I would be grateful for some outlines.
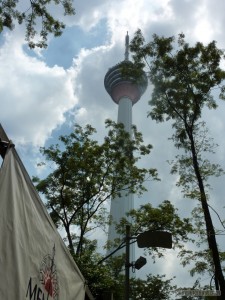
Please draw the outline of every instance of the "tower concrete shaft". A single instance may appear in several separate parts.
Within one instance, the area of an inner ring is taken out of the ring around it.
[[[116,224],[119,224],[120,220],[125,217],[127,212],[128,212],[134,208],[134,195],[130,193],[128,194],[125,186],[124,189],[121,193],[120,197],[116,197],[111,200],[110,214],[112,219],[112,223],[109,227],[108,236],[108,241],[113,241],[119,237],[116,231]],[[127,97],[123,97],[119,100],[118,111],[118,123],[122,123],[124,125],[124,129],[132,135],[131,127],[132,129],[132,101]],[[130,255],[131,261],[135,261],[135,250],[133,245],[130,249]],[[118,251],[115,255],[121,255],[125,252],[125,248]],[[111,252],[112,248],[108,251]]]
[[[109,69],[105,76],[104,83],[106,91],[108,92],[114,102],[118,104],[118,123],[122,123],[126,131],[130,133],[132,139],[132,106],[140,99],[142,95],[145,91],[147,87],[147,78],[144,72],[141,76],[138,81],[132,76],[132,68],[134,71],[134,66],[132,62],[128,60],[129,56],[128,47],[129,49],[129,38],[128,33],[125,40],[126,51],[125,52],[125,60],[113,67]],[[120,197],[116,197],[113,199],[111,199],[111,207],[110,212],[112,220],[112,223],[109,227],[108,240],[113,242],[117,238],[121,238],[116,231],[116,224],[118,224],[122,218],[126,217],[126,215],[130,210],[134,208],[134,194],[128,194],[125,186],[121,193]],[[134,244],[130,249],[130,255],[131,261],[135,261],[134,252]],[[120,255],[126,251],[122,249],[122,250],[117,252],[116,255]],[[127,69],[126,75],[122,74],[124,69]]]

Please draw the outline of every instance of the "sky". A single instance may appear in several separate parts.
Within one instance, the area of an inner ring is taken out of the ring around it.
[[[0,36],[0,121],[8,136],[14,143],[19,154],[30,175],[44,176],[48,170],[37,168],[37,163],[41,161],[38,147],[47,146],[56,142],[59,135],[70,133],[75,122],[84,125],[88,123],[97,128],[99,140],[105,135],[104,121],[108,118],[116,121],[118,108],[104,89],[104,77],[108,69],[124,59],[124,41],[127,30],[131,39],[137,29],[141,29],[146,39],[150,41],[153,34],[169,36],[183,32],[191,45],[198,41],[206,43],[216,40],[219,48],[225,49],[225,38],[224,34],[225,22],[225,2],[221,0],[214,1],[206,0],[100,0],[93,1],[86,0],[74,0],[76,15],[71,17],[62,17],[67,26],[62,36],[58,38],[50,38],[48,48],[43,50],[37,49],[33,51],[28,48],[24,39],[24,26],[18,26],[11,32],[5,30]],[[136,199],[136,207],[140,204],[150,202],[157,205],[166,199],[170,200],[181,212],[186,217],[195,203],[185,200],[176,185],[176,176],[170,175],[170,168],[167,161],[173,159],[176,152],[169,138],[172,132],[168,123],[157,124],[146,116],[150,108],[148,101],[151,96],[152,88],[150,84],[147,90],[141,99],[133,108],[133,122],[143,134],[145,142],[153,145],[152,153],[146,160],[141,162],[145,166],[157,168],[161,179],[161,183],[153,183],[148,187],[149,191],[140,199]],[[174,250],[168,250],[165,261],[153,265],[150,258],[147,266],[140,270],[141,277],[152,271],[161,274],[167,274],[168,278],[177,276],[176,282],[183,287],[192,282],[188,275],[188,269],[184,269],[178,263],[178,259]],[[219,146],[213,159],[224,168],[225,148],[224,134],[225,128],[224,112],[225,104],[220,102],[217,111],[205,111],[203,116],[215,141]],[[211,205],[221,213],[222,220],[224,215],[223,205],[224,177],[212,179]],[[59,8],[52,8],[53,13],[61,17],[61,12]],[[208,284],[210,279],[206,276],[202,280],[203,284]],[[221,236],[219,237],[220,245],[225,246]]]

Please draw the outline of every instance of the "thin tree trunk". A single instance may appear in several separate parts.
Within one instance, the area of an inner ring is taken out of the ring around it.
[[[215,269],[215,280],[218,280],[219,285],[221,293],[221,299],[225,299],[225,282],[222,270],[219,253],[217,244],[216,239],[215,232],[208,205],[207,203],[207,199],[204,187],[204,185],[199,166],[195,148],[195,144],[194,139],[192,133],[188,133],[190,139],[191,145],[192,157],[194,170],[198,183],[200,194],[200,198],[203,211],[205,220],[207,234],[207,238],[210,251],[212,256]]]
[[[64,225],[66,232],[69,245],[69,249],[71,254],[73,255],[71,256],[75,256],[74,246],[73,243],[72,238],[70,232],[69,226],[65,226],[65,223]]]

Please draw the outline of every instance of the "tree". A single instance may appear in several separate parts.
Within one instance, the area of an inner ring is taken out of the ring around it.
[[[47,48],[47,39],[49,34],[52,34],[56,37],[60,36],[65,28],[65,24],[53,16],[50,9],[50,5],[57,5],[61,4],[63,8],[64,15],[74,15],[75,11],[72,4],[72,0],[30,0],[25,3],[27,6],[24,6],[24,2],[17,0],[2,0],[0,4],[0,33],[5,28],[13,30],[16,21],[20,26],[23,22],[25,24],[26,30],[25,38],[30,48],[40,47],[41,48]],[[36,41],[35,39],[38,34],[40,40]],[[21,10],[21,5],[25,8]]]
[[[216,234],[209,209],[207,189],[208,180],[210,176],[217,176],[221,174],[221,170],[219,166],[211,163],[204,155],[210,148],[210,144],[207,138],[201,139],[202,133],[198,130],[202,127],[201,118],[203,108],[215,109],[217,105],[213,95],[213,89],[219,91],[219,98],[224,99],[225,88],[222,84],[225,78],[225,73],[220,67],[221,60],[225,57],[223,51],[217,48],[214,41],[205,46],[202,43],[198,42],[192,47],[185,42],[183,34],[180,34],[177,40],[173,37],[166,38],[154,35],[152,41],[146,44],[143,36],[140,30],[138,30],[131,44],[130,50],[134,53],[134,58],[137,68],[144,65],[148,67],[149,78],[154,88],[150,102],[151,110],[148,115],[158,122],[162,122],[166,120],[171,120],[174,133],[172,137],[175,147],[182,151],[182,155],[177,157],[177,162],[171,172],[176,172],[180,175],[180,179],[178,183],[183,189],[184,194],[189,198],[194,199],[200,202],[203,216],[205,221],[206,235],[209,249],[212,259],[216,282],[216,287],[221,289],[221,298],[225,300],[225,283],[216,238]],[[199,143],[199,137],[203,143]]]
[[[178,214],[176,209],[167,199],[156,207],[153,207],[150,203],[142,205],[137,209],[134,209],[127,213],[128,218],[129,216],[130,224],[125,217],[123,218],[120,223],[117,227],[118,232],[123,236],[125,236],[125,228],[128,223],[130,226],[131,230],[131,237],[137,237],[141,233],[148,231],[167,231],[171,233],[173,242],[173,248],[183,249],[184,242],[190,241],[189,233],[193,233],[193,228],[188,218],[181,219]],[[159,248],[151,248],[145,249],[151,256],[155,260],[156,256],[161,257],[165,254],[165,249]]]
[[[185,266],[191,262],[192,263],[192,267],[190,271],[191,276],[198,275],[210,275],[210,280],[208,286],[208,290],[212,289],[213,283],[215,280],[215,270],[210,249],[207,246],[207,239],[205,233],[205,224],[204,219],[202,215],[202,209],[199,204],[193,209],[192,214],[194,223],[193,226],[193,231],[195,235],[197,240],[196,245],[197,246],[195,250],[183,249],[179,252],[179,256],[181,259],[182,265]],[[224,263],[225,259],[225,252],[219,251],[219,254],[221,263]],[[216,230],[215,228],[216,235],[221,234],[221,231],[224,232],[224,230]],[[224,264],[223,266],[222,271],[225,272]]]
[[[171,283],[172,279],[166,280],[164,280],[165,275],[159,276],[161,275],[154,276],[150,274],[149,273],[146,280],[138,279],[132,279],[131,282],[132,290],[131,294],[131,298],[137,300],[149,300],[147,299],[162,300],[171,299],[172,294],[176,291],[176,286],[172,286]]]
[[[120,300],[124,299],[124,288],[123,284],[124,278],[123,274],[121,273],[121,269],[123,266],[123,260],[120,258],[114,258],[107,261],[107,264],[98,264],[98,262],[103,256],[97,252],[97,241],[95,240],[93,241],[87,240],[85,241],[84,250],[82,256],[73,256],[80,269],[92,294],[95,298],[100,300],[112,293],[113,293],[114,298]]]
[[[113,299],[122,300],[125,298],[124,291],[125,293],[124,284],[125,279],[123,274],[124,264],[124,257],[112,257],[107,260],[105,264],[96,264],[97,261],[103,257],[94,251],[95,243],[89,242],[90,247],[89,250],[85,252],[83,256],[77,259],[76,257],[76,261],[85,278],[88,285],[94,297],[99,300],[104,299],[111,299],[111,295],[113,294]],[[165,275],[160,276],[160,275],[155,276],[148,274],[146,280],[133,278],[131,280],[131,299],[155,299],[153,300],[162,299],[171,299],[171,294],[176,291],[176,286],[172,286],[172,279],[164,279]]]
[[[156,178],[157,173],[155,169],[137,168],[136,163],[141,157],[150,153],[151,145],[144,145],[141,134],[133,126],[133,138],[124,130],[123,125],[107,120],[105,125],[108,129],[108,133],[103,142],[99,143],[91,137],[96,132],[94,128],[88,125],[83,129],[80,125],[75,125],[74,132],[67,136],[61,136],[59,139],[62,144],[53,145],[48,148],[42,148],[41,151],[46,159],[50,161],[55,168],[45,179],[41,180],[34,178],[37,184],[37,190],[43,194],[47,202],[47,207],[53,220],[57,226],[62,226],[65,231],[69,248],[72,255],[80,256],[84,253],[85,236],[97,227],[105,224],[105,207],[103,204],[112,197],[119,196],[123,189],[128,193],[136,193],[140,194],[146,189],[143,185],[144,181]]]
[[[137,162],[142,156],[150,153],[151,145],[144,145],[141,134],[133,126],[133,135],[132,140],[129,133],[124,130],[123,125],[107,120],[106,125],[108,133],[101,144],[92,138],[96,131],[89,124],[84,128],[76,124],[71,135],[59,137],[60,144],[54,145],[47,148],[41,148],[41,152],[54,170],[44,179],[34,178],[37,190],[43,194],[51,216],[57,227],[62,227],[66,233],[66,241],[71,253],[83,274],[93,295],[99,299],[107,292],[113,292],[115,299],[124,299],[124,276],[121,272],[124,268],[124,257],[118,257],[105,260],[97,251],[97,241],[89,238],[90,233],[97,227],[107,225],[104,203],[107,199],[119,195],[125,186],[127,193],[136,193],[141,194],[145,189],[143,184],[146,179],[156,179],[156,169],[137,168]],[[143,205],[137,210],[133,210],[128,214],[133,220],[132,232],[136,234],[146,230],[170,230],[173,235],[174,245],[181,246],[180,242],[188,239],[187,235],[192,229],[188,219],[181,220],[177,214],[175,209],[169,201],[165,201],[155,209],[149,204]],[[154,294],[161,289],[160,296],[168,291],[170,281],[163,281],[160,276],[154,277],[149,276],[147,281],[139,280],[134,284],[133,292],[144,297],[144,287],[148,286],[148,294]],[[124,235],[124,226],[128,221],[124,218],[121,222],[120,234]],[[157,253],[160,257],[163,253],[154,249],[150,253],[154,257]],[[151,278],[155,283],[155,287],[150,282]],[[98,263],[103,260],[104,264]]]
[[[167,200],[164,200],[158,207],[154,207],[149,203],[141,206],[137,209],[134,209],[127,213],[127,218],[122,218],[120,222],[116,227],[117,231],[120,235],[122,239],[116,239],[113,245],[115,250],[100,260],[99,264],[105,263],[108,264],[108,261],[116,251],[125,247],[126,243],[126,226],[130,225],[130,234],[131,236],[130,245],[137,241],[137,235],[146,231],[168,231],[172,233],[173,247],[175,249],[182,249],[185,242],[189,241],[188,233],[192,233],[192,226],[188,218],[181,219],[177,213],[177,209]],[[170,299],[170,295],[175,288],[170,283],[172,279],[163,281],[164,274],[163,276],[155,276],[149,275],[146,280],[138,279],[131,279],[130,287],[131,289],[131,299]],[[163,257],[165,253],[165,249],[154,247],[143,249],[143,254],[149,254],[155,263],[156,257]],[[121,267],[124,267],[125,257],[122,257],[122,265],[118,268],[113,267],[113,270],[118,270],[114,275],[115,279],[120,275],[120,281],[124,282],[126,280],[121,275]],[[122,294],[122,298],[115,297],[117,299],[124,299],[125,295]],[[117,255],[117,259],[121,257]]]
[[[124,256],[111,257],[104,262],[104,264],[98,262],[103,260],[102,254],[97,253],[97,241],[86,240],[85,245],[85,250],[82,256],[79,257],[75,256],[75,260],[83,274],[90,289],[93,296],[97,299],[111,299],[111,295],[113,294],[113,299],[122,300],[125,298],[124,291],[125,293],[124,283],[125,279],[124,272],[124,262],[125,260]],[[165,275],[160,276],[160,275],[155,276],[148,274],[146,280],[131,278],[131,295],[132,299],[171,299],[171,293],[175,292],[176,286],[172,286],[172,279],[164,280]]]

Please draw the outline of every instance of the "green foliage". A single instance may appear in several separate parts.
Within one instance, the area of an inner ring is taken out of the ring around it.
[[[159,122],[170,119],[175,120],[179,119],[185,122],[189,126],[193,126],[196,121],[200,118],[202,109],[205,105],[210,108],[216,108],[216,103],[211,94],[212,90],[216,88],[220,89],[220,98],[224,99],[224,85],[221,85],[225,77],[225,73],[220,67],[221,60],[225,57],[223,51],[217,48],[214,40],[206,46],[199,42],[195,46],[191,47],[185,42],[183,34],[180,34],[175,45],[176,39],[173,37],[166,38],[153,35],[153,40],[146,44],[143,35],[139,29],[130,45],[131,52],[134,52],[133,58],[135,63],[137,62],[137,67],[145,65],[149,67],[148,73],[150,80],[154,87],[150,104],[153,107],[149,115],[154,119]]]
[[[124,261],[124,257],[111,257],[103,264],[95,263],[103,257],[94,251],[95,243],[88,241],[92,245],[90,250],[86,249],[85,254],[81,256],[75,256],[75,260],[77,263],[84,276],[93,296],[97,299],[105,299],[107,294],[109,300],[110,299],[109,295],[113,294],[113,299],[120,300],[124,300],[125,296],[124,294],[125,290]],[[132,278],[130,280],[130,295],[132,299],[167,299],[169,300],[176,287],[172,285],[172,279],[164,279],[165,275],[161,276],[159,275],[155,276],[151,275],[147,275],[147,280]]]
[[[171,138],[177,148],[183,148],[185,154],[177,155],[174,160],[170,162],[171,166],[171,174],[178,174],[179,178],[176,184],[177,186],[181,187],[183,195],[187,198],[192,199],[196,199],[201,200],[201,193],[199,189],[198,181],[196,180],[195,167],[194,169],[193,159],[192,144],[190,139],[183,138],[180,133],[182,125]],[[210,188],[209,181],[208,183],[210,177],[218,177],[225,174],[223,170],[219,164],[213,163],[207,158],[208,154],[214,154],[215,149],[218,145],[214,144],[212,138],[209,137],[209,133],[207,128],[205,122],[202,121],[195,124],[193,128],[192,134],[194,142],[195,151],[198,163],[198,167],[201,173],[201,178],[204,185],[204,190],[208,199],[208,192]],[[185,136],[186,132],[187,131],[183,130]]]
[[[167,231],[171,233],[173,242],[173,247],[179,249],[183,248],[184,243],[190,240],[188,235],[193,232],[193,229],[189,219],[185,218],[181,219],[177,213],[177,208],[176,210],[169,200],[164,200],[158,207],[154,208],[150,203],[140,206],[140,208],[131,210],[127,215],[130,217],[131,235],[134,237],[141,233],[149,230],[154,231],[160,230],[161,231]],[[155,260],[156,256],[161,257],[165,254],[165,249],[157,248],[151,248],[145,249]],[[117,228],[119,233],[121,233],[124,237],[125,233],[125,226],[128,224],[127,219],[123,218]]]
[[[181,262],[184,267],[191,263],[192,266],[190,270],[190,275],[192,276],[200,274],[203,275],[207,274],[214,278],[215,273],[215,269],[212,257],[211,250],[207,246],[207,240],[205,224],[204,215],[203,211],[200,204],[193,209],[192,214],[192,218],[193,232],[195,239],[195,245],[198,247],[193,250],[188,250],[188,248],[184,248],[179,251],[179,255]],[[219,251],[219,255],[221,263],[225,263],[225,257],[224,252]],[[215,230],[215,234],[220,234],[221,230]],[[225,270],[224,265],[223,267],[223,273]]]
[[[171,285],[171,283],[173,279],[164,279],[165,275],[159,276],[161,275],[154,276],[150,274],[149,273],[146,280],[136,279],[132,279],[131,282],[131,298],[137,300],[147,300],[151,299],[158,300],[163,300],[170,299],[176,288],[176,286]]]
[[[59,139],[61,144],[53,145],[48,148],[42,148],[41,151],[48,162],[49,160],[54,170],[44,179],[39,181],[36,186],[39,192],[43,194],[47,202],[47,206],[54,221],[57,226],[62,226],[66,231],[68,241],[71,252],[78,255],[82,254],[85,235],[97,227],[106,225],[106,218],[104,202],[111,197],[119,196],[122,189],[127,193],[135,193],[140,194],[146,190],[143,184],[145,180],[154,179],[157,173],[155,169],[138,168],[136,164],[141,157],[150,153],[151,145],[144,145],[142,136],[133,126],[133,138],[124,130],[123,125],[107,120],[106,125],[108,132],[102,144],[92,138],[96,131],[92,126],[88,125],[84,128],[76,124],[73,132],[67,136],[61,136]],[[75,236],[72,231],[76,232]]]
[[[25,23],[26,29],[26,33],[25,37],[28,44],[30,48],[40,47],[41,48],[47,48],[47,39],[49,34],[52,34],[56,37],[61,35],[66,25],[51,15],[50,10],[50,5],[57,5],[61,4],[63,9],[64,15],[74,15],[75,11],[72,4],[73,0],[29,0],[27,4],[27,8],[22,11],[19,7],[22,1],[16,0],[2,0],[0,3],[0,32],[2,32],[4,28],[8,28],[9,30],[13,30],[15,20],[19,24]],[[39,38],[39,42],[35,39],[38,34]],[[40,30],[38,29],[40,26]]]
[[[102,297],[109,293],[113,292],[115,299],[123,299],[124,286],[123,285],[124,281],[124,277],[121,273],[121,268],[123,265],[123,259],[121,262],[121,258],[115,258],[111,259],[105,264],[98,264],[98,262],[102,257],[97,251],[97,241],[95,240],[90,241],[86,239],[84,243],[84,247],[82,255],[73,255],[74,259],[78,265],[78,266],[81,271],[92,294],[96,299],[103,299]]]
[[[213,263],[209,249],[199,250],[201,251],[194,251],[184,249],[180,251],[179,255],[182,259],[182,264],[184,267],[190,264],[190,262],[191,262],[193,266],[190,270],[190,275],[192,276],[200,274],[201,275],[210,274],[212,277],[214,274]]]

